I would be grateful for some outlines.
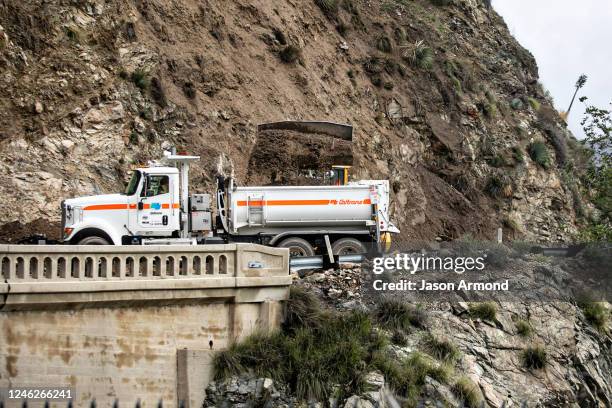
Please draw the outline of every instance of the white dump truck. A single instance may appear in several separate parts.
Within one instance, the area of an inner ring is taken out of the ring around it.
[[[175,244],[194,244],[246,242],[289,248],[292,256],[311,256],[331,253],[338,255],[367,252],[369,244],[390,243],[390,234],[399,232],[389,218],[389,182],[385,180],[366,180],[347,182],[347,166],[336,166],[330,173],[334,185],[298,186],[265,186],[247,187],[237,186],[232,178],[217,177],[216,208],[212,205],[211,194],[189,193],[189,164],[201,158],[166,152],[164,158],[145,167],[135,169],[124,193],[82,197],[64,200],[61,205],[63,237],[64,243],[84,245]]]

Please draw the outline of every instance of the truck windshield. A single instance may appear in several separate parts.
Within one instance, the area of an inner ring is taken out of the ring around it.
[[[141,172],[139,171],[134,171],[124,193],[126,195],[130,196],[135,194],[138,187],[141,176]]]

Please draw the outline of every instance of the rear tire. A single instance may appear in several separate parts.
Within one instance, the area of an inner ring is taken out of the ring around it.
[[[332,251],[334,255],[346,255],[363,254],[367,252],[367,250],[364,244],[358,240],[354,238],[342,238],[332,243]]]
[[[290,256],[295,257],[310,257],[315,255],[315,251],[309,242],[301,238],[296,237],[292,237],[284,240],[277,246],[283,248],[289,248]]]
[[[77,242],[77,245],[110,245],[110,241],[109,243],[105,238],[97,236],[89,236],[82,239]]]

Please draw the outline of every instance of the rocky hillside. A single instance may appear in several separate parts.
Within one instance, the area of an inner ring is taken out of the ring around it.
[[[372,280],[382,278],[373,274],[369,266],[344,265],[343,269],[319,271],[301,271],[295,282],[283,331],[268,337],[255,336],[218,354],[215,362],[217,380],[207,387],[206,407],[241,406],[287,407],[298,406],[299,401],[309,400],[309,407],[378,408],[413,407],[609,407],[612,402],[612,340],[609,323],[612,316],[609,303],[589,301],[581,291],[603,287],[602,282],[594,283],[583,274],[585,270],[601,272],[605,283],[610,281],[605,274],[611,258],[609,250],[584,252],[573,258],[554,258],[524,253],[516,248],[495,254],[495,265],[486,269],[488,277],[467,273],[456,278],[474,282],[510,278],[512,289],[506,293],[459,291],[453,293],[396,291],[392,293],[373,290]],[[391,270],[384,278],[386,282],[400,282],[405,279],[447,282],[449,276],[436,276],[427,272],[413,276],[401,270]],[[458,247],[447,247],[429,254],[462,254]]]
[[[219,165],[232,167],[240,183],[248,182],[251,153],[256,142],[256,124],[287,119],[327,120],[352,124],[355,128],[353,151],[356,178],[389,178],[393,187],[393,214],[406,239],[452,239],[468,233],[489,238],[500,225],[512,236],[544,241],[567,240],[575,230],[581,202],[570,173],[560,171],[571,161],[566,144],[571,140],[551,106],[551,100],[539,84],[535,59],[511,37],[501,17],[482,0],[306,0],[283,2],[264,0],[232,1],[202,0],[34,0],[30,1],[0,0],[0,152],[2,235],[7,240],[38,230],[56,235],[60,201],[65,197],[121,190],[129,168],[159,155],[164,144],[171,144],[204,158],[192,174],[195,188],[212,188],[214,174]]]

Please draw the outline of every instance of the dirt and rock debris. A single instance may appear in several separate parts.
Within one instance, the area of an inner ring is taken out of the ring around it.
[[[330,171],[333,165],[352,165],[352,147],[351,142],[325,134],[310,134],[288,130],[267,130],[258,132],[256,142],[249,159],[247,182],[251,184],[266,185],[270,184],[291,185],[324,183],[324,173]],[[307,177],[308,173],[312,173],[312,177]]]
[[[350,124],[355,128],[352,149],[354,178],[389,179],[393,186],[391,211],[404,239],[453,239],[468,233],[491,239],[499,226],[518,238],[550,242],[568,240],[579,226],[579,196],[572,197],[573,177],[562,177],[561,163],[571,159],[574,140],[552,108],[552,100],[538,82],[537,66],[533,57],[510,34],[501,17],[482,0],[455,0],[438,4],[429,0],[402,2],[351,0],[324,2],[305,0],[287,4],[270,1],[165,0],[139,1],[100,0],[0,2],[0,152],[1,225],[17,221],[25,225],[39,218],[59,222],[59,203],[66,197],[122,191],[129,168],[160,156],[163,143],[202,157],[202,162],[192,170],[194,190],[213,190],[215,170],[221,165],[233,170],[239,184],[255,181],[293,184],[300,173],[298,167],[320,150],[316,137],[304,150],[289,140],[262,147],[257,140],[257,124],[286,120],[318,120]],[[556,164],[544,169],[528,157],[527,146],[535,140],[544,142]],[[298,152],[299,160],[285,158],[287,145]],[[316,156],[316,163],[327,166],[327,156]],[[501,185],[504,195],[488,187]],[[522,161],[511,159],[518,149]]]

